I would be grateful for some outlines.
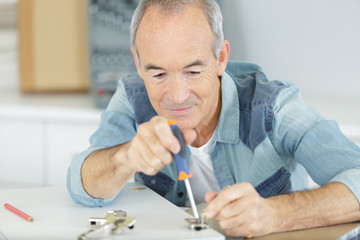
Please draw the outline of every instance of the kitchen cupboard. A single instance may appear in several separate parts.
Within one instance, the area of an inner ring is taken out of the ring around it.
[[[71,160],[75,155],[89,146],[89,138],[97,128],[100,120],[101,111],[97,109],[65,108],[58,108],[27,106],[8,106],[0,105],[0,181],[24,183],[42,186],[65,184],[67,170]]]

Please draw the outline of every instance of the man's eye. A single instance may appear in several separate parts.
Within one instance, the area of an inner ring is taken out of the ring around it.
[[[189,71],[188,74],[192,76],[196,76],[200,75],[200,72],[198,71]]]
[[[159,79],[164,77],[165,75],[165,73],[161,73],[153,76],[154,78],[158,78]]]

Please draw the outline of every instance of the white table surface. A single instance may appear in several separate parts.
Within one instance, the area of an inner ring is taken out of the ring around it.
[[[131,230],[127,229],[123,234],[107,239],[207,239],[216,240],[225,239],[224,236],[212,229],[208,229],[200,231],[196,231],[188,229],[188,224],[184,219],[190,217],[186,212],[174,205],[151,190],[147,188],[144,190],[133,190],[132,188],[140,186],[134,183],[128,183],[110,206],[99,208],[91,208],[75,203],[70,197],[65,186],[15,189],[0,189],[0,231],[8,240],[17,239],[77,239],[78,235],[90,229],[88,217],[104,217],[105,210],[111,210],[120,209],[126,211],[128,216],[136,219],[135,228]],[[34,222],[28,222],[3,207],[4,203],[8,203],[21,210],[34,218]]]

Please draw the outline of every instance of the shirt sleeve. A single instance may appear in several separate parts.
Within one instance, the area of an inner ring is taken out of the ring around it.
[[[303,165],[315,182],[321,186],[331,182],[340,182],[346,185],[360,202],[360,147],[347,138],[340,130],[338,124],[334,121],[324,119],[315,109],[304,101],[301,97],[298,88],[291,84],[290,87],[281,92],[276,101],[274,108],[272,139],[274,146],[279,153],[291,156],[299,163]]]
[[[74,157],[69,167],[67,175],[67,188],[72,199],[79,203],[93,207],[99,207],[109,205],[116,196],[105,199],[99,198],[94,198],[87,194],[83,187],[81,176],[81,168],[84,161],[91,153],[97,150],[112,147],[129,141],[136,135],[136,126],[134,114],[134,111],[127,99],[126,93],[123,85],[120,79],[117,89],[106,110],[102,115],[100,124],[98,130],[90,137],[90,147],[86,150]]]

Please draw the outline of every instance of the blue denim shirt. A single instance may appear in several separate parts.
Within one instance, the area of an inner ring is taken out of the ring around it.
[[[308,175],[321,186],[329,182],[342,182],[353,192],[356,198],[360,201],[360,148],[342,134],[336,122],[324,119],[315,109],[302,100],[298,89],[295,85],[280,81],[269,81],[260,67],[254,64],[238,62],[229,62],[226,71],[221,78],[222,104],[220,116],[211,145],[210,154],[215,175],[219,184],[220,188],[240,182],[250,182],[256,189],[262,197],[266,197],[308,189]],[[74,158],[69,168],[67,179],[67,187],[71,196],[75,201],[90,206],[104,206],[110,204],[116,195],[107,199],[93,198],[87,194],[83,188],[81,177],[81,167],[83,162],[93,151],[114,146],[130,141],[135,135],[139,124],[150,120],[156,113],[151,105],[142,79],[136,74],[131,74],[126,76],[119,81],[117,90],[102,116],[100,126],[90,139],[91,146]],[[135,180],[144,184],[178,206],[184,206],[186,199],[186,190],[183,182],[177,180],[176,165],[172,163],[164,168],[155,176],[148,176],[142,173],[136,173]]]

